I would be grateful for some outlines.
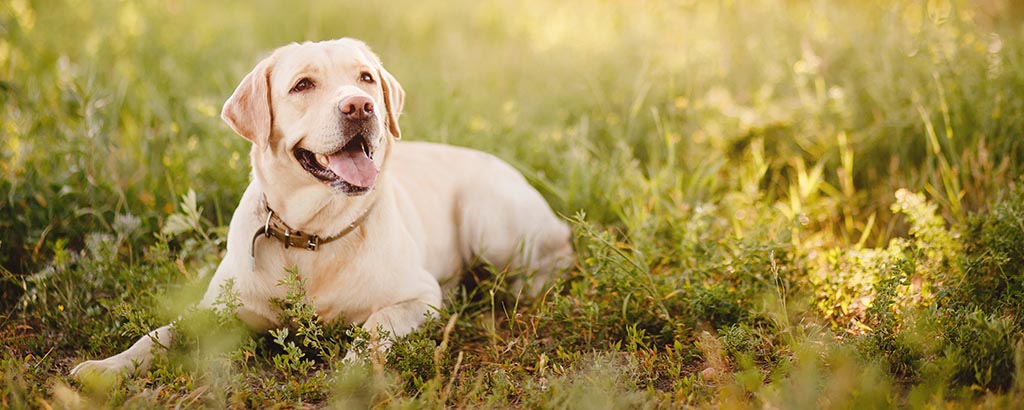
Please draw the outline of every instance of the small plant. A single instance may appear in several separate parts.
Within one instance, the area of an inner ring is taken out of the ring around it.
[[[314,307],[307,297],[305,281],[296,269],[290,267],[286,272],[286,277],[280,281],[278,285],[287,288],[285,298],[272,301],[280,310],[280,322],[293,330],[295,337],[299,339],[303,348],[314,350],[321,361],[330,362],[340,359],[340,345],[329,338],[339,336],[338,329],[328,327],[319,318]],[[278,329],[279,336],[275,336],[275,342],[279,339],[283,340],[287,338],[288,331]]]

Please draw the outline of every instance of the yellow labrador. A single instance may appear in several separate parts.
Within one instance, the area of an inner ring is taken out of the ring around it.
[[[227,280],[232,279],[240,297],[239,318],[254,330],[263,331],[279,326],[277,307],[270,300],[284,297],[286,289],[279,285],[287,267],[296,267],[305,281],[307,294],[323,321],[340,320],[361,325],[373,334],[380,327],[399,338],[418,327],[442,304],[442,284],[451,283],[472,261],[481,260],[527,274],[512,285],[536,296],[552,273],[570,267],[573,257],[567,225],[557,218],[540,194],[512,167],[493,156],[478,151],[430,143],[400,142],[399,117],[404,101],[404,90],[363,42],[349,38],[283,46],[255,66],[223,106],[222,117],[234,131],[252,142],[251,159],[253,178],[231,219],[225,256],[212,279],[201,306],[211,307]],[[154,342],[167,346],[173,339],[170,324],[150,332],[125,351],[107,359],[83,362],[72,370],[73,376],[92,371],[119,371],[149,366]],[[390,341],[384,340],[378,347],[386,348]]]

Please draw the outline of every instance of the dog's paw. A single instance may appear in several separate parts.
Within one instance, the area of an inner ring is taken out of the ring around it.
[[[70,372],[71,376],[78,379],[91,375],[112,376],[133,370],[135,365],[129,360],[115,356],[101,360],[91,360],[83,362],[74,367]]]
[[[362,364],[366,362],[366,358],[357,353],[355,349],[348,351],[344,358],[342,359],[342,363],[346,365],[355,365]]]

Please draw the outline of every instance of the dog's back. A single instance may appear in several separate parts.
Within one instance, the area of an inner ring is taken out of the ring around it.
[[[572,260],[572,250],[569,242],[570,232],[568,226],[555,215],[544,199],[517,170],[495,156],[470,149],[433,143],[403,141],[396,144],[391,171],[397,187],[411,203],[410,207],[418,214],[419,229],[414,225],[411,230],[423,230],[413,234],[425,235],[420,242],[424,244],[427,268],[441,281],[445,281],[478,259],[499,267],[534,275],[528,292],[536,294],[551,273],[568,268]]]

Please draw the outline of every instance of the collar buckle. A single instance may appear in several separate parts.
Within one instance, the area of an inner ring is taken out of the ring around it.
[[[264,235],[268,238],[272,236],[272,232],[270,227],[270,223],[272,218],[274,215],[274,211],[267,208],[267,212],[268,211],[263,230]]]

